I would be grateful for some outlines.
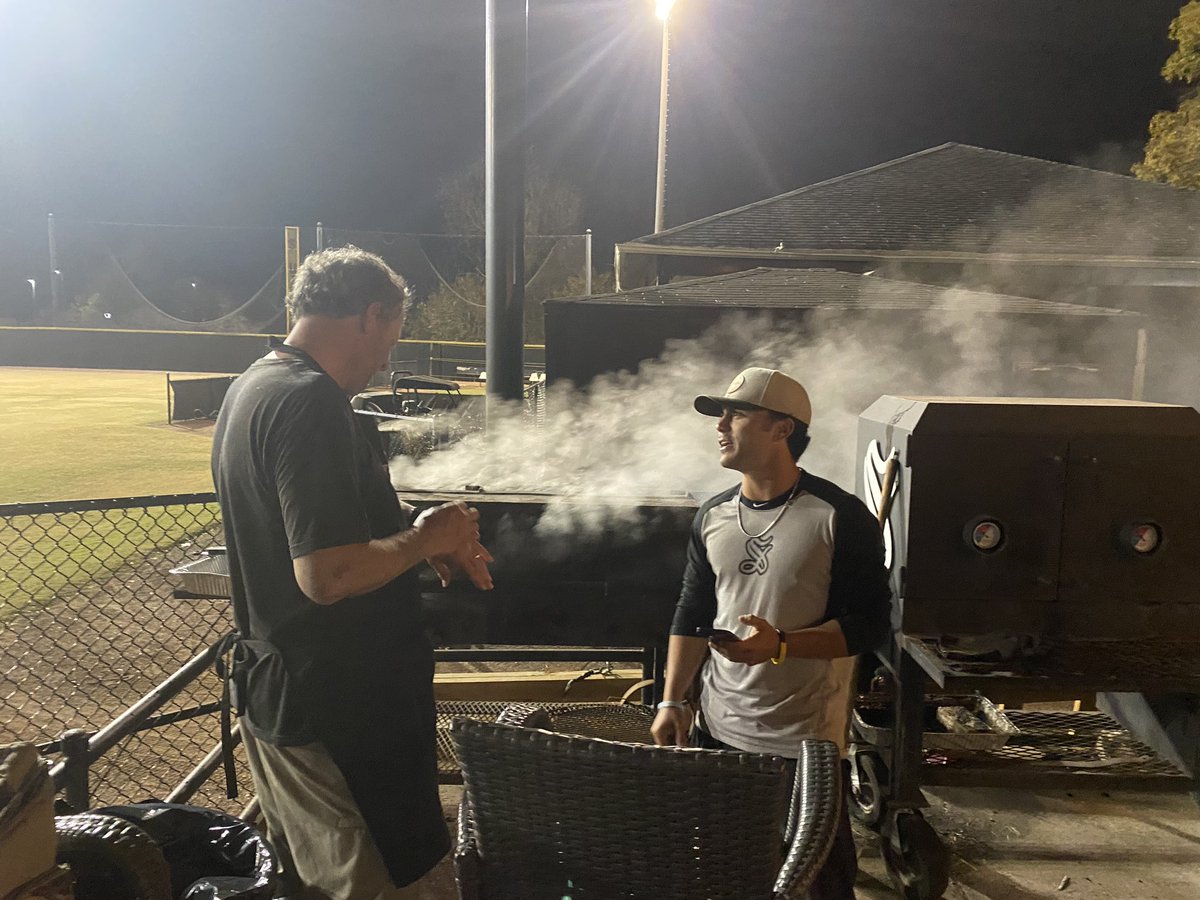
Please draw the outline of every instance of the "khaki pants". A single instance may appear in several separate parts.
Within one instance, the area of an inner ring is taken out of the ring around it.
[[[243,718],[240,729],[267,828],[267,835],[278,853],[284,873],[284,895],[291,900],[417,900],[421,895],[419,882],[401,888],[394,885],[340,770],[320,743],[297,746],[279,746],[255,739]]]

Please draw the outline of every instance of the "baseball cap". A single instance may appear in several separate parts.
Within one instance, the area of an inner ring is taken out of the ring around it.
[[[720,417],[724,406],[754,406],[791,416],[807,425],[811,424],[812,410],[808,393],[800,383],[781,371],[759,367],[749,367],[734,377],[724,396],[700,395],[695,398],[694,406],[697,411],[707,416]]]

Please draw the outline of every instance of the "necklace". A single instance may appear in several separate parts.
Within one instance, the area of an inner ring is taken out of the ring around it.
[[[796,482],[779,512],[766,528],[757,534],[753,534],[746,530],[742,517],[742,498],[740,486],[737,494],[736,517],[739,528],[746,537],[753,539],[761,538],[774,528],[790,508],[799,488],[800,478],[798,474]]]

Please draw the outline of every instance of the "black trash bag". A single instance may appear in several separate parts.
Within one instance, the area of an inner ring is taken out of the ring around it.
[[[244,900],[249,897],[255,898],[272,896],[273,888],[265,894],[258,893],[258,888],[254,888],[254,893],[248,894],[245,885],[247,878],[233,876],[211,876],[199,880],[190,885],[178,900]]]
[[[276,856],[266,838],[252,826],[241,819],[213,810],[180,804],[149,802],[102,808],[93,812],[123,819],[136,825],[151,836],[161,851],[170,869],[172,897],[185,900],[271,900],[276,884]]]
[[[75,881],[73,896],[81,900],[173,900],[169,867],[153,838],[135,824],[122,818],[88,813],[60,816],[55,819],[57,849],[56,862],[69,866]]]

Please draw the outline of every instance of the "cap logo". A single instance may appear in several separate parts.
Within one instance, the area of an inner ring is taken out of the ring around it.
[[[728,388],[728,393],[732,394],[738,390],[744,385],[746,380],[744,374],[738,374]]]

